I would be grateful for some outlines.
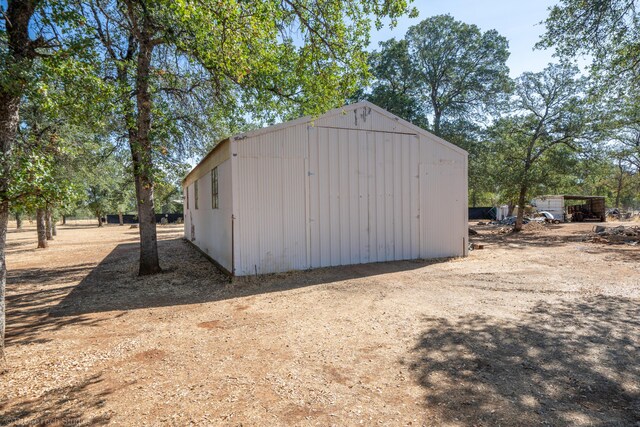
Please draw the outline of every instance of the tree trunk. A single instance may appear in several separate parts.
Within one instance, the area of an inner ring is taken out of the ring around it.
[[[98,227],[102,227],[103,225],[101,215],[97,215]]]
[[[62,215],[62,225],[66,225],[66,215]]]
[[[118,213],[119,219],[119,225],[122,226],[124,225],[123,219],[123,215],[122,212],[120,212]]]
[[[136,128],[134,132],[130,132],[130,143],[137,200],[137,206],[139,222],[140,244],[140,254],[139,275],[155,274],[161,271],[158,258],[156,224],[154,206],[154,194],[152,148],[149,136],[151,124],[151,109],[152,103],[149,88],[150,67],[153,49],[153,45],[148,30],[148,24],[145,19],[139,40],[139,47],[137,59],[136,88],[136,101],[137,107]]]
[[[57,236],[57,229],[56,222],[55,219],[52,223],[52,234],[54,237]]]
[[[616,198],[615,199],[615,207],[618,208],[620,207],[620,200],[624,182],[624,169],[623,169],[621,161],[619,159],[618,164],[619,174],[617,178]]]
[[[9,214],[9,207],[7,201],[2,201],[0,204],[0,372],[4,369],[5,361],[4,347],[5,329],[5,318],[6,320],[5,307],[6,266],[5,259],[5,253],[6,237]]]
[[[23,228],[22,218],[22,214],[20,212],[16,212],[15,215],[16,223],[16,227],[19,231],[20,230]]]
[[[29,23],[35,11],[35,1],[10,1],[3,8],[5,28],[6,53],[3,59],[3,70],[13,70],[20,74],[24,71],[30,69],[34,52],[33,45],[29,35]],[[5,195],[9,188],[10,162],[12,146],[15,141],[19,119],[19,112],[20,102],[24,89],[24,77],[11,75],[6,76],[4,71],[0,84],[0,160],[0,195]],[[5,297],[6,275],[5,250],[9,211],[9,202],[0,196],[0,366],[0,371],[4,367],[5,363],[4,341],[5,337]]]
[[[434,119],[434,134],[437,136],[441,136],[440,128],[442,112],[438,109],[435,110]]]
[[[52,215],[51,208],[46,208],[45,213],[45,222],[46,236],[46,240],[53,240],[53,236],[52,227],[53,229],[52,220]]]
[[[38,208],[36,211],[36,224],[37,228],[38,248],[47,248],[48,246],[46,235],[46,229],[45,210]]]
[[[5,352],[4,348],[5,334],[6,311],[5,307],[6,269],[6,256],[5,252],[9,213],[9,202],[1,196],[6,194],[9,188],[10,164],[9,160],[11,156],[12,146],[15,140],[19,118],[20,95],[5,90],[0,85],[0,372],[4,369],[5,363]],[[6,15],[10,16],[9,11]]]
[[[515,232],[519,232],[523,229],[524,207],[527,189],[527,187],[524,183],[523,185],[521,185],[518,201],[518,210],[517,214],[516,221],[513,231]]]

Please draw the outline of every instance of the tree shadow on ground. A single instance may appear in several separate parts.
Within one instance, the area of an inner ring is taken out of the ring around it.
[[[524,250],[531,247],[538,248],[567,247],[567,250],[575,250],[575,243],[580,244],[578,250],[596,254],[602,254],[609,255],[623,261],[634,262],[640,261],[640,246],[621,243],[617,244],[595,243],[591,242],[592,233],[581,231],[577,231],[566,234],[560,234],[556,235],[545,233],[530,232],[526,231],[519,233],[500,233],[496,231],[495,227],[487,228],[487,226],[473,228],[478,229],[479,234],[470,236],[470,242],[485,244],[501,248],[506,248],[512,250]],[[558,226],[546,226],[547,229],[551,227],[560,227]],[[573,247],[569,246],[574,243]]]
[[[37,246],[37,242],[32,239],[23,239],[21,240],[16,240],[7,242],[5,249],[6,249],[8,253],[9,251],[19,249],[17,248],[22,248],[26,246],[32,247],[36,247]]]
[[[600,254],[604,255],[604,261],[622,261],[632,263],[636,263],[640,262],[640,247],[638,246],[611,244],[597,244],[586,242],[581,246],[578,249],[583,252],[593,254]]]
[[[432,318],[424,319],[425,329],[414,349],[414,358],[410,365],[425,393],[425,404],[436,416],[435,423],[455,423],[471,426],[516,425],[566,425],[635,426],[640,419],[640,300],[599,296],[587,300],[553,303],[541,302],[519,320],[503,320],[477,315],[464,317],[455,322]]]
[[[6,244],[5,250],[8,255],[12,255],[14,254],[37,250],[37,235],[34,229],[32,233],[31,230],[27,230],[23,231],[19,231],[20,235],[18,237],[14,237],[7,241]]]
[[[172,235],[183,235],[183,228],[177,228],[173,225],[168,228],[164,225],[158,225],[156,231],[157,236]],[[139,229],[135,228],[130,231],[125,232],[125,234],[135,235],[139,235]]]
[[[119,245],[97,266],[91,263],[78,264],[66,267],[13,270],[9,271],[7,285],[7,345],[20,345],[52,341],[52,333],[70,325],[96,326],[105,320],[105,316],[99,317],[90,314],[105,312],[211,302],[273,292],[279,292],[304,287],[318,285],[420,268],[444,260],[430,261],[407,261],[339,267],[247,278],[237,278],[232,281],[191,245],[182,239],[160,240],[158,246],[164,273],[147,277],[137,277],[139,243],[124,243]]]
[[[581,242],[584,238],[585,234],[567,235],[560,234],[556,235],[525,231],[517,233],[509,232],[500,233],[496,228],[486,229],[478,230],[479,234],[474,236],[470,236],[470,241],[474,242],[491,244],[500,247],[507,247],[517,249],[525,249],[528,247],[552,247],[565,246],[570,243]]]
[[[95,264],[90,263],[71,266],[65,268],[9,270],[7,277],[7,321],[6,340],[7,344],[23,344],[48,342],[47,334],[71,324],[78,324],[93,325],[96,321],[83,316],[61,319],[52,319],[49,314],[52,307],[59,303],[74,287],[83,278],[94,268]],[[70,283],[74,285],[63,286]]]
[[[95,267],[95,263],[84,263],[64,267],[46,268],[13,269],[8,271],[7,276],[7,282],[13,285],[30,284],[41,284],[54,283],[58,284],[73,283],[80,281]]]
[[[90,228],[99,228],[97,223],[97,219],[95,222],[86,223],[76,222],[72,220],[65,224],[60,224],[56,227],[61,228],[62,228],[66,230],[78,230]]]
[[[119,310],[126,310],[210,302],[266,293],[279,292],[293,289],[391,273],[416,269],[447,260],[415,261],[404,261],[347,266],[234,279],[224,274],[190,244],[181,238],[158,241],[161,263],[164,273],[147,277],[137,277],[139,244],[120,244],[67,295],[50,313],[54,316],[74,316],[83,314]]]
[[[110,417],[108,413],[96,416],[88,417],[84,414],[99,412],[104,405],[106,396],[113,392],[110,388],[105,389],[103,385],[97,386],[102,382],[101,375],[97,374],[89,377],[76,384],[53,388],[40,398],[29,400],[21,400],[14,404],[7,402],[0,403],[0,425],[7,426],[43,426],[47,425],[58,426],[92,426],[108,424]],[[95,393],[92,388],[98,389]]]

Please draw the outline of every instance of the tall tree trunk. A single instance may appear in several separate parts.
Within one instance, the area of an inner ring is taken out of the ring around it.
[[[16,212],[15,215],[16,223],[16,227],[19,231],[20,230],[23,228],[22,217],[22,213],[20,212]]]
[[[620,200],[624,182],[624,170],[622,166],[622,161],[618,160],[618,165],[619,174],[617,178],[617,184],[615,202],[615,207],[618,208],[620,207]]]
[[[46,229],[45,210],[38,208],[36,211],[36,224],[37,228],[38,248],[47,248],[48,246],[46,235]]]
[[[99,213],[97,216],[98,227],[102,227],[103,226],[102,219],[101,215]]]
[[[66,215],[62,215],[62,225],[66,225]]]
[[[124,225],[123,219],[123,215],[122,212],[120,212],[118,213],[119,221],[119,225],[122,226]]]
[[[15,140],[19,118],[20,95],[0,85],[0,373],[5,367],[5,352],[4,348],[6,315],[5,290],[6,286],[6,256],[5,252],[9,213],[9,201],[3,197],[9,189],[10,182],[11,166],[10,162],[12,147]],[[11,8],[10,6],[6,16],[11,17]],[[12,36],[9,32],[9,41]],[[6,23],[9,18],[5,18]]]
[[[20,100],[24,91],[24,83],[18,83],[24,79],[19,79],[15,76],[7,76],[3,74],[0,85],[0,159],[0,223],[0,364],[4,367],[5,355],[4,347],[5,331],[5,312],[6,260],[5,256],[6,240],[9,212],[9,202],[3,197],[9,189],[10,166],[11,150],[16,137],[19,115]],[[35,1],[23,0],[25,1],[8,1],[3,12],[5,25],[7,54],[3,60],[4,70],[15,70],[19,72],[30,69],[34,51],[33,44],[29,35],[29,22],[35,11]]]
[[[523,229],[524,207],[527,189],[527,184],[521,184],[520,191],[518,201],[518,210],[517,214],[516,221],[513,231],[515,232],[519,232]]]
[[[442,111],[438,109],[436,109],[434,115],[434,134],[437,136],[441,136],[440,125],[441,123]]]
[[[52,212],[50,207],[47,207],[45,211],[45,222],[46,236],[46,240],[53,240],[52,223]]]
[[[130,143],[137,200],[140,240],[140,254],[139,275],[155,274],[161,271],[159,263],[154,205],[154,193],[152,148],[149,136],[151,124],[151,109],[152,103],[149,88],[149,80],[153,47],[148,30],[148,24],[145,20],[138,42],[139,46],[137,59],[136,86],[136,96],[137,112],[135,133],[130,132]]]
[[[5,360],[4,346],[5,330],[5,321],[6,317],[5,310],[5,297],[6,275],[5,251],[7,227],[8,226],[9,210],[8,202],[3,200],[0,204],[0,372],[4,370]]]
[[[52,221],[52,227],[51,232],[52,230],[52,236],[57,236],[57,229],[55,217]]]

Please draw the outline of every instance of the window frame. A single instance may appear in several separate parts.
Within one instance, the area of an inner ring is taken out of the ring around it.
[[[197,211],[199,208],[199,196],[198,181],[197,179],[194,183],[194,207]]]
[[[211,170],[211,191],[212,209],[219,209],[219,180],[218,165]]]

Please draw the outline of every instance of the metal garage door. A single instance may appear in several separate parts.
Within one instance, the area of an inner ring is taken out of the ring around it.
[[[315,127],[309,127],[308,196],[308,241],[311,267],[319,267],[418,258],[420,253],[419,210],[419,137],[413,134]]]

